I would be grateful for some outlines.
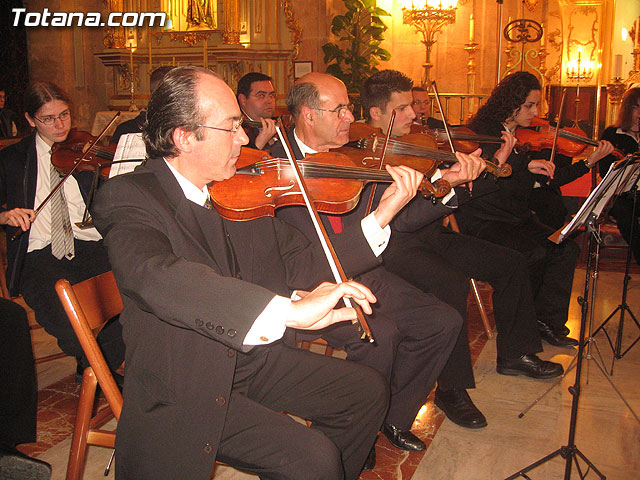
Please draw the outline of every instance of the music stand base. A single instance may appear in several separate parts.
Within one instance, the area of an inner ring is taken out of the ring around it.
[[[574,461],[580,479],[584,480],[587,474],[592,470],[601,480],[606,480],[606,477],[597,469],[593,463],[589,461],[585,455],[575,446],[563,446],[550,454],[524,468],[511,476],[508,477],[504,480],[514,480],[520,477],[527,479],[531,478],[525,474],[530,471],[547,462],[559,455],[566,460],[565,480],[570,480],[571,474],[571,462]],[[583,472],[576,458],[576,456],[580,457],[584,463],[589,467]]]

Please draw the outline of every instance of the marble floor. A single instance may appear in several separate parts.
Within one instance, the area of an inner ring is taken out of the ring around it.
[[[553,389],[554,381],[539,381],[518,377],[500,376],[495,371],[495,338],[488,340],[471,306],[470,331],[477,387],[470,395],[487,417],[489,426],[480,430],[463,429],[448,421],[429,397],[417,419],[413,429],[428,445],[426,452],[412,453],[396,450],[382,436],[376,444],[378,463],[375,471],[363,473],[361,479],[441,479],[464,480],[505,478],[568,443],[571,396],[568,390],[576,378],[574,368]],[[620,398],[592,358],[583,362],[582,385],[577,417],[576,446],[609,480],[640,479],[640,424]],[[68,357],[37,365],[39,392],[38,443],[25,445],[21,449],[53,464],[53,480],[64,479],[78,388],[73,381],[74,361]],[[623,281],[620,262],[608,263],[603,259],[597,282],[597,292],[593,308],[593,323],[597,327],[620,304]],[[622,358],[615,361],[612,380],[636,414],[640,415],[640,342]],[[569,325],[573,336],[578,337],[580,308],[576,299],[584,293],[585,271],[579,268],[575,275]],[[111,451],[91,446],[84,479],[101,478]],[[564,479],[565,461],[559,456],[527,474],[532,479]],[[630,309],[640,317],[640,267],[633,266],[627,299]],[[54,342],[41,328],[33,332],[35,356],[40,357],[56,350]],[[546,345],[542,358],[556,360],[568,368],[577,350],[552,347]],[[601,353],[606,372],[610,370],[613,354],[602,331],[590,353],[597,358],[596,345]],[[626,314],[623,332],[623,351],[640,335],[640,331]],[[217,467],[214,479],[235,480],[257,478],[225,467]],[[616,335],[620,314],[615,314],[607,328],[611,336]],[[519,419],[519,414],[540,395],[550,388],[549,393]],[[574,466],[572,478],[579,478]],[[598,478],[592,471],[586,478]]]

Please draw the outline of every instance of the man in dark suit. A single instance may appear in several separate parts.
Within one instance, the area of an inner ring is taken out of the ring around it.
[[[348,327],[336,326],[318,333],[332,346],[346,350],[348,360],[356,361],[376,368],[389,380],[391,387],[390,407],[382,431],[394,446],[407,450],[423,450],[426,445],[410,431],[416,416],[434,385],[454,345],[462,319],[453,309],[432,295],[421,291],[382,267],[378,267],[357,277],[359,281],[370,287],[379,300],[369,323],[377,339],[377,345],[362,344]],[[298,80],[287,96],[287,105],[295,120],[295,127],[288,134],[295,158],[301,159],[310,154],[342,146],[349,140],[349,128],[354,119],[352,115],[346,88],[340,80],[328,74],[311,73]],[[322,216],[325,226],[338,242],[344,235],[366,223],[370,217],[379,215],[382,202],[376,201],[376,208],[371,214],[365,213],[370,190],[367,186],[357,207],[344,216]],[[439,218],[450,209],[439,201],[434,205],[430,200],[417,196],[394,221],[395,225],[416,222],[420,224]],[[277,212],[278,217],[292,224],[309,236],[314,234],[308,213],[299,207],[286,207]],[[285,155],[282,146],[269,150],[276,156]],[[477,159],[475,176],[482,169],[483,161]],[[342,259],[348,255],[337,246],[336,250]],[[380,185],[377,192],[384,192],[382,198],[389,193]],[[473,160],[463,155],[462,160],[473,164]],[[309,339],[310,332],[298,336]]]
[[[498,372],[511,375],[525,375],[535,378],[550,378],[563,374],[562,365],[540,359],[535,353],[542,350],[525,260],[518,252],[446,229],[441,222],[423,223],[422,228],[395,228],[403,231],[395,234],[383,256],[385,267],[426,292],[433,293],[441,300],[451,305],[466,319],[467,300],[469,291],[469,277],[490,282],[494,289],[493,300],[497,330]],[[475,387],[467,334],[466,322],[461,330],[455,347],[439,378],[434,403],[445,412],[449,419],[464,427],[477,428],[486,426],[486,419],[473,403],[466,390]],[[412,81],[401,72],[385,69],[366,80],[361,93],[366,122],[386,133],[392,111],[397,112],[391,135],[398,137],[408,133],[415,114],[410,106],[412,101],[411,91]],[[473,199],[496,189],[493,179],[481,178],[473,182]],[[469,192],[458,186],[455,195],[460,203],[470,200]],[[496,153],[497,163],[502,164],[508,155],[507,148]]]
[[[317,329],[355,317],[352,308],[332,309],[341,298],[350,297],[368,313],[375,298],[367,288],[353,281],[337,284],[323,283],[309,292],[299,291],[300,300],[288,299],[293,288],[309,289],[329,273],[320,250],[291,226],[270,217],[244,222],[227,221],[211,210],[207,184],[233,177],[241,146],[248,141],[241,126],[241,113],[231,89],[211,71],[196,67],[178,67],[167,75],[150,100],[144,137],[150,159],[133,173],[109,180],[97,195],[94,220],[104,237],[124,304],[121,318],[126,346],[127,381],[124,390],[124,407],[118,427],[116,469],[119,478],[207,478],[216,459],[267,478],[355,479],[359,475],[387,408],[387,387],[378,373],[367,367],[289,347],[280,340],[286,327]],[[344,269],[354,274],[379,264],[362,232],[352,237],[353,254]],[[311,429],[290,419],[283,411],[311,420]]]
[[[237,99],[243,114],[247,120],[263,124],[260,128],[255,126],[243,127],[249,139],[248,148],[265,149],[277,141],[275,126],[274,116],[277,95],[273,86],[272,78],[262,73],[256,72],[249,72],[238,81],[236,92]]]
[[[102,238],[95,228],[81,229],[76,224],[82,220],[93,181],[93,173],[88,171],[75,173],[67,179],[61,188],[58,219],[63,223],[52,222],[55,194],[46,205],[42,203],[62,179],[52,165],[51,150],[54,143],[66,141],[71,129],[70,101],[60,88],[49,82],[38,82],[30,85],[25,92],[25,118],[36,131],[14,145],[0,151],[0,205],[7,206],[0,211],[0,224],[6,225],[7,241],[7,285],[11,296],[22,295],[25,301],[35,312],[36,320],[50,334],[55,336],[61,349],[67,354],[77,357],[80,374],[88,364],[54,289],[55,282],[62,277],[76,283],[111,269],[102,243]],[[119,323],[114,319],[99,333],[98,340],[110,368],[114,370],[120,366],[125,355]],[[42,205],[40,213],[36,218],[34,209]],[[64,223],[63,212],[67,217]]]

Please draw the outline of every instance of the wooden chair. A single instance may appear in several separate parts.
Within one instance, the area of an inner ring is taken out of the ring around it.
[[[493,328],[490,322],[482,299],[478,287],[477,281],[470,277],[471,293],[472,293],[479,311],[487,337],[490,339],[494,336]],[[460,233],[460,231],[455,217],[453,213],[451,213],[444,218],[443,223],[446,227],[447,225],[455,232]]]
[[[96,336],[109,319],[120,313],[123,308],[123,303],[112,272],[110,271],[74,285],[63,279],[57,281],[55,288],[90,365],[84,370],[78,404],[76,421],[73,434],[66,477],[67,480],[80,480],[83,475],[88,445],[96,445],[114,448],[115,442],[115,431],[100,430],[101,426],[114,417],[118,420],[122,411],[123,398],[96,340]],[[92,417],[98,384],[106,398],[109,408],[103,408]]]

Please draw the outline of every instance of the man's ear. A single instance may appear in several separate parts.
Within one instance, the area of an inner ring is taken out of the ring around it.
[[[315,121],[315,110],[309,107],[304,106],[301,108],[301,112],[300,117],[302,118],[303,122],[309,124],[313,124]]]
[[[246,105],[247,97],[243,94],[241,93],[237,95],[239,106],[240,106],[242,110],[244,110]]]
[[[174,145],[182,152],[189,152],[193,149],[193,145],[198,141],[194,132],[188,131],[182,128],[178,127],[173,132],[172,137]]]
[[[369,114],[371,119],[375,121],[379,121],[382,117],[383,113],[381,109],[376,106],[374,106],[369,109]]]
[[[27,121],[32,128],[35,128],[36,126],[34,119],[31,118],[28,113],[24,112],[26,113],[24,114]]]

